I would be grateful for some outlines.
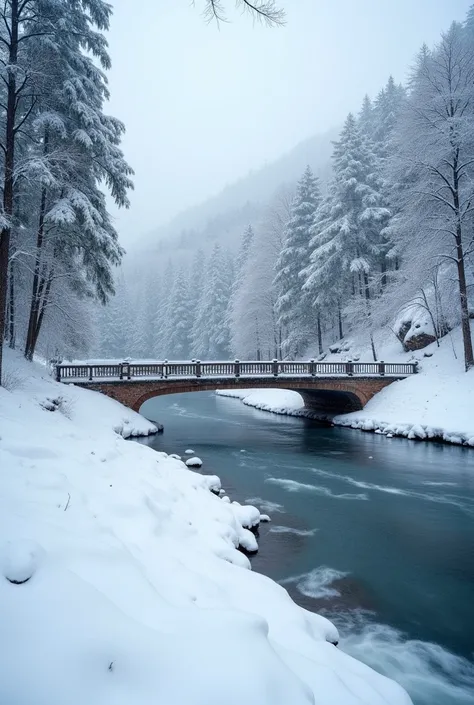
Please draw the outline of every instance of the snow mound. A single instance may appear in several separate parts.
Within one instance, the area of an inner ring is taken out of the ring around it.
[[[236,391],[222,390],[217,390],[216,394],[219,396],[240,399],[245,405],[250,406],[263,411],[267,411],[278,414],[311,417],[316,415],[312,412],[304,407],[304,402],[300,394],[294,391],[278,389],[263,389],[261,390],[240,390]]]
[[[242,505],[235,501],[231,503],[234,511],[234,512],[242,526],[248,528],[252,528],[256,526],[260,523],[261,517],[259,510],[255,507],[251,505]]]
[[[188,455],[193,455],[195,451],[191,449],[187,449],[186,451],[185,449],[185,454]]]
[[[215,475],[203,475],[202,478],[203,485],[204,485],[212,492],[216,494],[220,494],[221,488],[221,481],[219,477]]]
[[[258,544],[256,539],[253,533],[246,529],[242,529],[239,535],[239,547],[250,553],[256,553],[258,550]]]
[[[203,463],[203,462],[199,457],[195,456],[186,460],[186,466],[189,467],[201,467]]]
[[[0,569],[2,574],[10,583],[18,585],[25,583],[30,580],[37,570],[42,556],[42,549],[36,542],[25,540],[8,541],[0,551]]]

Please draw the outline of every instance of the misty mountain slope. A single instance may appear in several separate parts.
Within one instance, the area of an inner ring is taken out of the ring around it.
[[[217,240],[227,241],[236,235],[240,238],[244,227],[250,222],[257,222],[266,203],[280,187],[295,183],[308,164],[322,181],[326,181],[330,171],[330,158],[332,150],[332,141],[337,135],[337,129],[313,136],[301,142],[277,160],[251,172],[246,176],[227,186],[219,193],[200,204],[187,209],[179,214],[166,225],[158,228],[147,235],[138,243],[138,247],[157,248],[161,251],[168,249],[169,241],[173,240],[173,248],[194,249],[199,246],[206,247],[207,242]]]

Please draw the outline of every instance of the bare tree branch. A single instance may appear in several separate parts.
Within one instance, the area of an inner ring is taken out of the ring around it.
[[[277,6],[275,0],[236,0],[236,7],[252,15],[254,19],[261,21],[270,26],[281,26],[285,24],[285,13],[283,9]],[[205,0],[204,15],[207,21],[227,22],[226,5],[225,0]],[[193,0],[194,5],[196,0]]]

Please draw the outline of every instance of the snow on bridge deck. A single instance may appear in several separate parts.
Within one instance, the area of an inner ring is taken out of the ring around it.
[[[417,372],[417,363],[398,363],[350,361],[342,362],[292,361],[204,361],[185,361],[96,361],[95,360],[56,365],[56,379],[63,382],[84,383],[127,382],[140,381],[208,379],[209,380],[230,379],[260,379],[265,380],[279,378],[305,378],[378,377],[383,376],[401,379]]]

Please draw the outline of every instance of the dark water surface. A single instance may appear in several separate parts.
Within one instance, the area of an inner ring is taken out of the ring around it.
[[[164,424],[164,434],[144,441],[156,449],[181,454],[190,447],[204,461],[202,472],[219,475],[231,499],[254,504],[272,517],[272,523],[260,526],[259,552],[252,560],[253,568],[283,583],[298,604],[331,617],[341,632],[341,648],[403,684],[417,705],[450,705],[474,702],[474,449],[396,439],[345,429],[325,427],[307,419],[279,416],[245,407],[240,401],[205,393],[166,396],[148,401],[142,408],[143,414]]]

